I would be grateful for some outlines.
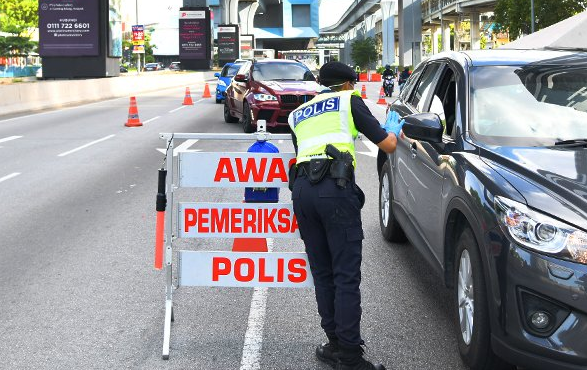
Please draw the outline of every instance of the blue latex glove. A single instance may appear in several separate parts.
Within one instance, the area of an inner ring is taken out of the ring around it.
[[[396,137],[399,137],[399,134],[405,121],[404,119],[400,120],[400,117],[398,113],[392,110],[390,110],[388,114],[387,118],[385,122],[382,126],[382,128],[384,128],[386,132],[390,133],[394,133]]]

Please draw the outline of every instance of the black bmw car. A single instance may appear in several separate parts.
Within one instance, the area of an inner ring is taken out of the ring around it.
[[[458,346],[463,361],[472,369],[494,370],[521,366],[532,369],[578,370],[587,368],[587,53],[562,51],[490,50],[440,53],[416,67],[399,97],[391,106],[406,121],[395,153],[387,155],[380,151],[377,162],[380,182],[380,224],[384,238],[393,242],[410,241],[437,271],[452,294]]]

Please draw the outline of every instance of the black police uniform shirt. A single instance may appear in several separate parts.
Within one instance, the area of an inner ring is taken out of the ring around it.
[[[355,126],[359,132],[360,132],[371,141],[376,144],[377,144],[387,138],[388,134],[380,125],[379,121],[374,117],[361,97],[353,95],[351,98],[351,112]],[[297,141],[294,133],[292,132],[293,143],[295,148],[297,154]],[[321,91],[323,92],[331,92],[331,90]]]

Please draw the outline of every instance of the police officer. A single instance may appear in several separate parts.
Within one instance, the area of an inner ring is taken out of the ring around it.
[[[289,174],[295,178],[292,190],[293,205],[301,236],[304,242],[314,282],[318,310],[328,342],[317,346],[316,353],[318,359],[334,366],[339,370],[386,370],[383,365],[375,365],[363,358],[362,340],[360,332],[361,306],[360,288],[363,232],[360,212],[365,200],[363,192],[355,183],[354,170],[356,163],[354,141],[360,131],[386,153],[394,152],[403,121],[399,121],[397,114],[390,114],[382,127],[369,110],[354,87],[358,77],[351,67],[339,62],[328,62],[319,70],[319,79],[323,90],[315,98],[299,107],[290,114],[289,119],[297,155],[296,174]],[[336,158],[326,155],[327,151]]]

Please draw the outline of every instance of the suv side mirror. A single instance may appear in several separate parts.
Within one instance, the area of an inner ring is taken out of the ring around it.
[[[246,76],[243,74],[237,74],[236,76],[235,74],[234,80],[238,82],[246,82],[248,80]]]
[[[442,137],[444,129],[439,116],[434,113],[419,113],[404,117],[405,123],[402,128],[405,135],[412,139],[439,143],[437,142],[442,142]]]
[[[214,72],[214,77],[220,77],[220,73],[216,72],[215,74]]]

